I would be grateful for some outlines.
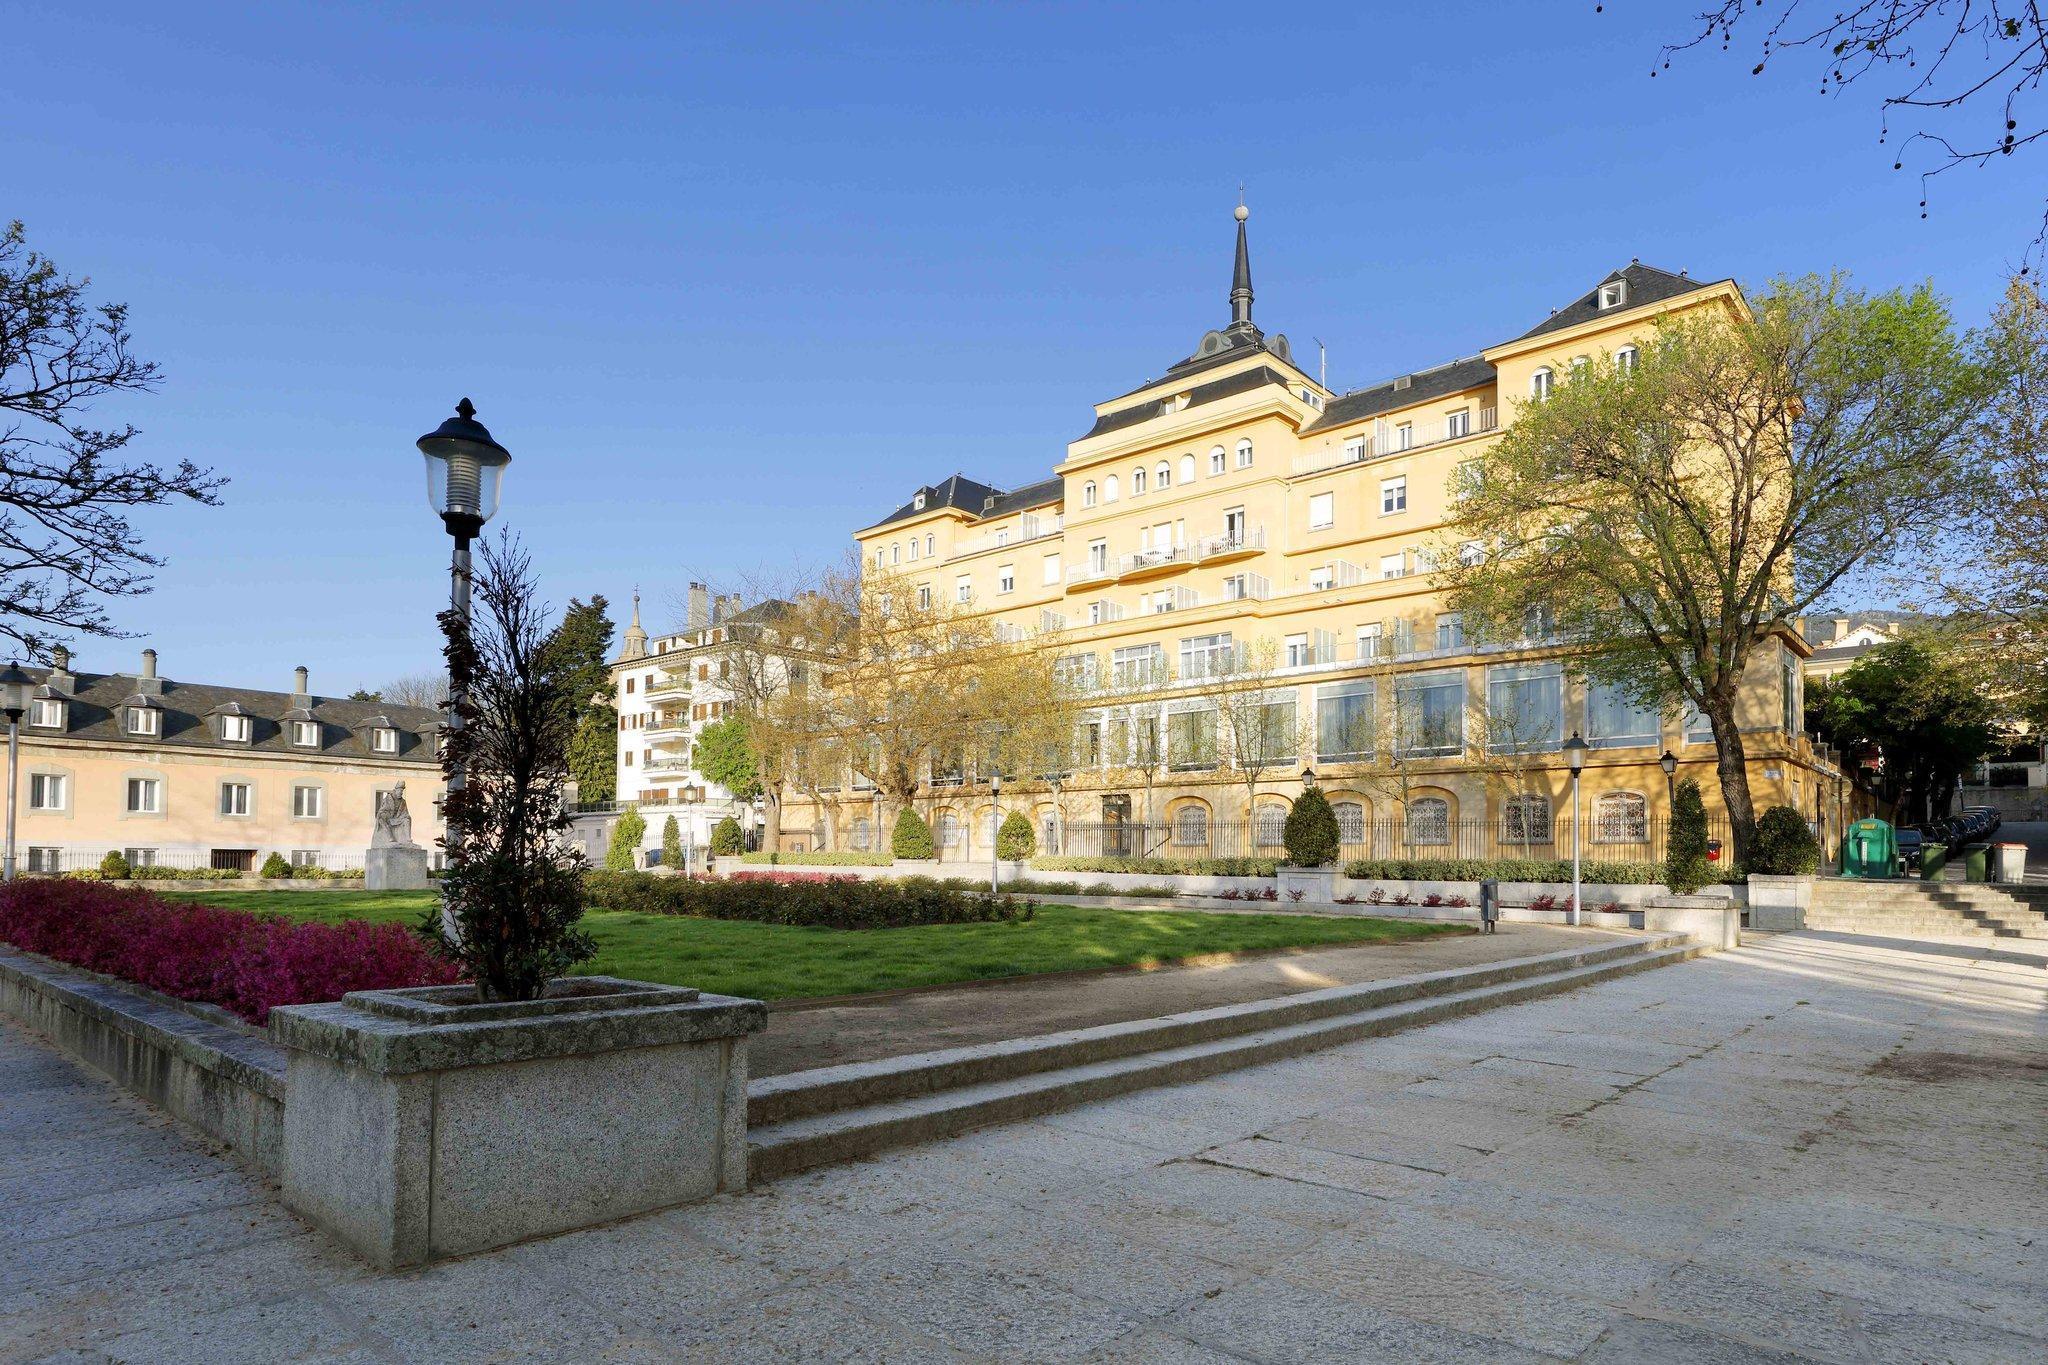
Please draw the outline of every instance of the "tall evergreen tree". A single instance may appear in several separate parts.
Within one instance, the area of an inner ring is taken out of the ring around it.
[[[568,750],[569,773],[578,785],[579,801],[610,801],[616,794],[616,776],[618,717],[613,702],[608,658],[613,634],[607,599],[599,593],[586,601],[572,599],[557,630],[553,645],[564,654],[573,694],[582,706]]]

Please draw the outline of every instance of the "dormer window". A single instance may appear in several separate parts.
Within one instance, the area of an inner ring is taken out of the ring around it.
[[[65,727],[65,702],[54,698],[36,698],[31,701],[27,720],[31,727],[61,729]]]
[[[252,731],[251,718],[245,715],[227,714],[220,717],[220,737],[224,742],[235,743],[250,743]]]
[[[926,495],[922,490],[915,495],[913,502],[913,508],[920,511],[925,508],[927,499]]]
[[[160,713],[153,707],[132,706],[126,709],[124,720],[124,729],[127,734],[138,736],[157,736],[161,733]]]
[[[321,728],[318,722],[306,720],[299,720],[292,723],[292,742],[295,747],[318,748],[321,741]]]
[[[395,728],[385,727],[375,727],[370,733],[372,751],[377,753],[394,754],[398,752],[398,732]]]
[[[1627,290],[1625,281],[1615,280],[1601,285],[1598,292],[1597,306],[1599,310],[1604,311],[1623,306],[1626,302]]]

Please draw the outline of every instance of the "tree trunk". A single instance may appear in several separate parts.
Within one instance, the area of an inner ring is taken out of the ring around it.
[[[1755,821],[1754,806],[1749,785],[1744,744],[1734,717],[1732,698],[1725,695],[1709,695],[1706,710],[1715,739],[1717,754],[1717,772],[1729,823],[1730,846],[1727,865],[1744,866]]]
[[[824,816],[824,848],[828,850],[837,850],[839,841],[838,828],[838,800],[820,800]]]
[[[779,852],[781,821],[781,800],[779,791],[764,789],[764,821],[761,839],[763,852]]]

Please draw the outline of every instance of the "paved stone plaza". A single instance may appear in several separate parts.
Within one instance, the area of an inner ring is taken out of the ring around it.
[[[263,1184],[10,1025],[0,1035],[0,1357],[78,1360],[1079,1360],[1116,1361],[1750,1360],[2017,1361],[2048,1357],[2048,961],[1986,942],[1921,944],[1803,933],[1569,994],[1191,1085],[1132,1096],[679,1210],[402,1275],[375,1276],[278,1207]]]

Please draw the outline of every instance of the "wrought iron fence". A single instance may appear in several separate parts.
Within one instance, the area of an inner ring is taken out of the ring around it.
[[[204,870],[252,870],[260,867],[273,851],[281,855],[296,866],[337,872],[363,869],[365,855],[360,851],[269,849],[161,849],[132,846],[48,846],[23,843],[17,846],[17,869],[24,873],[60,875],[76,871],[98,871],[110,852],[120,852],[131,867],[155,867],[181,871]]]
[[[1165,821],[1042,821],[1036,832],[1040,851],[1071,856],[1191,858],[1214,857],[1284,858],[1284,810],[1276,804],[1272,814],[1249,820],[1215,820],[1199,807],[1183,807]],[[1424,799],[1410,819],[1356,820],[1340,812],[1340,859],[1515,859],[1568,860],[1572,854],[1572,820],[1569,815],[1546,821],[1454,820],[1439,818]],[[1668,854],[1670,821],[1586,818],[1580,852],[1584,861],[1662,862]],[[1726,842],[1725,828],[1710,820],[1708,837]],[[984,848],[983,832],[977,830],[971,848]],[[964,840],[952,854],[963,857],[971,850]]]

